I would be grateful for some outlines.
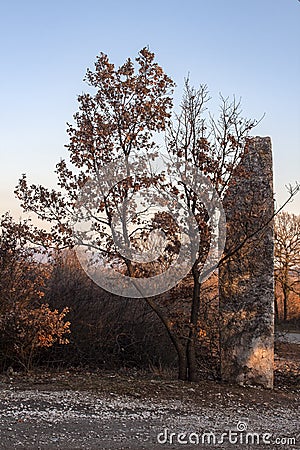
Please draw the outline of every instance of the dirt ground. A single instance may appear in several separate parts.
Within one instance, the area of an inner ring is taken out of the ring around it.
[[[60,449],[64,450],[91,449],[103,450],[126,449],[160,449],[235,448],[300,449],[299,401],[300,397],[300,346],[280,343],[277,349],[274,390],[238,387],[207,381],[189,384],[148,374],[142,374],[133,370],[116,374],[100,372],[70,371],[29,375],[12,374],[0,377],[0,448],[5,450],[18,449]]]

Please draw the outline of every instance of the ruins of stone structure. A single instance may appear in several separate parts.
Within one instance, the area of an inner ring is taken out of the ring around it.
[[[221,366],[222,377],[224,381],[246,385],[260,385],[269,388],[273,387],[274,324],[273,233],[273,224],[272,217],[274,208],[273,191],[272,154],[270,138],[255,137],[250,140],[238,169],[230,185],[223,204],[225,210],[227,223],[227,235],[225,251],[228,255],[233,254],[219,269],[219,282],[221,311],[223,323],[222,335]],[[240,243],[244,243],[238,251],[237,249]]]

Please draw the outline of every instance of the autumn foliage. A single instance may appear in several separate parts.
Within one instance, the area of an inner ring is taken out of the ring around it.
[[[47,304],[43,303],[47,281],[51,275],[51,265],[41,261],[43,255],[39,249],[30,247],[29,239],[31,227],[28,221],[17,223],[7,214],[1,217],[0,252],[0,360],[3,369],[10,364],[20,365],[27,370],[31,368],[38,350],[45,347],[50,347],[57,342],[61,344],[69,343],[66,336],[70,331],[70,322],[64,320],[69,308],[64,308],[60,313],[56,310],[51,310]]]

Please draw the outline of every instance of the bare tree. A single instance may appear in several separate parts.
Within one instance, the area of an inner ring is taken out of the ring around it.
[[[300,295],[299,283],[300,279],[300,216],[286,212],[279,213],[275,220],[275,279],[278,286],[279,286],[283,296],[283,320],[286,321],[289,317],[289,304],[290,294],[293,292]],[[278,300],[275,296],[275,308],[277,320],[279,319]]]

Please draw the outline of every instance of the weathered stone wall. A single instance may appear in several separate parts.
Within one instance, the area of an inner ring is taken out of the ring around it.
[[[274,324],[273,235],[273,220],[266,227],[265,225],[272,216],[274,207],[273,196],[272,152],[270,138],[255,137],[250,140],[242,160],[230,185],[223,204],[225,210],[227,222],[227,236],[225,252],[229,255],[233,252],[232,256],[220,267],[219,275],[220,302],[223,325],[221,340],[222,344],[221,363],[222,377],[224,381],[246,385],[261,385],[269,388],[273,388],[273,366]],[[241,243],[241,250],[235,251]]]

